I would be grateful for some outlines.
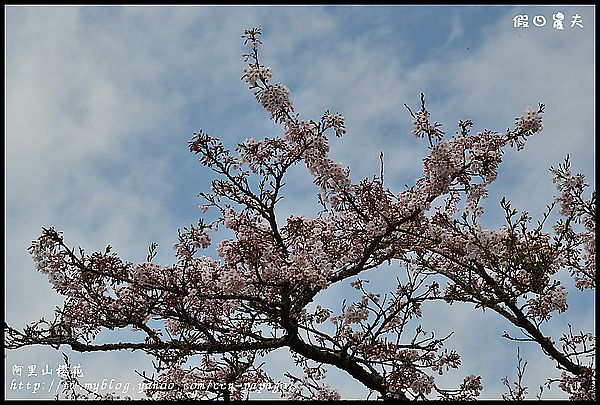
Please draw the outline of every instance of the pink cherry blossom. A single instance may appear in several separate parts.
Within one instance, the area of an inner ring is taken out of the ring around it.
[[[521,150],[529,138],[542,130],[543,103],[537,111],[530,108],[504,132],[485,130],[471,134],[472,120],[460,120],[455,135],[449,135],[431,118],[422,93],[420,107],[415,113],[407,106],[412,118],[412,135],[425,141],[429,151],[423,158],[422,171],[412,184],[395,191],[384,185],[383,173],[357,181],[351,177],[350,168],[332,158],[329,136],[347,136],[344,115],[327,111],[317,120],[302,118],[295,108],[289,88],[281,82],[270,83],[275,73],[260,61],[260,28],[244,30],[244,44],[248,47],[242,77],[280,132],[262,139],[246,138],[233,150],[202,130],[195,131],[188,147],[215,176],[210,189],[200,193],[202,216],[196,223],[179,230],[173,247],[177,262],[168,265],[153,263],[157,246],[151,244],[147,258],[136,263],[124,261],[109,246],[103,251],[89,253],[69,246],[60,232],[46,227],[29,248],[35,266],[65,300],[52,320],[40,319],[21,330],[5,325],[7,349],[17,349],[28,345],[68,346],[77,351],[141,350],[154,358],[155,375],[143,377],[148,398],[161,400],[250,399],[264,385],[288,399],[342,400],[343,393],[327,383],[327,370],[334,368],[345,373],[380,399],[421,399],[476,400],[483,390],[481,377],[464,372],[460,354],[451,348],[452,333],[424,330],[419,321],[440,305],[461,303],[500,315],[509,331],[497,336],[520,342],[524,340],[535,346],[554,363],[563,374],[552,382],[573,399],[595,400],[595,366],[588,356],[595,351],[595,336],[590,332],[566,332],[557,344],[546,332],[545,324],[554,316],[567,316],[574,291],[566,286],[567,273],[578,290],[595,289],[595,191],[588,198],[585,176],[571,173],[568,159],[552,171],[558,194],[536,226],[529,213],[516,210],[506,198],[500,201],[504,224],[485,228],[483,203],[498,176],[505,150],[512,147]],[[312,180],[319,203],[317,215],[282,214],[279,203],[283,198],[289,168],[299,165]],[[279,349],[285,349],[302,372],[300,377],[287,371],[282,378],[270,375],[261,359]],[[106,343],[95,340],[100,331],[117,329],[137,332],[136,339]],[[343,285],[353,294],[325,306],[322,296]],[[462,383],[449,388],[443,379],[451,369],[463,373]],[[389,272],[385,286],[369,283],[373,272]],[[213,241],[224,227],[227,235]]]

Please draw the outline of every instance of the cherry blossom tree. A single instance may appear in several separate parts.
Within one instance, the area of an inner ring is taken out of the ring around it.
[[[29,249],[39,271],[47,275],[53,288],[66,298],[52,320],[42,319],[18,330],[5,324],[5,342],[10,350],[30,345],[67,346],[78,352],[140,350],[154,358],[155,374],[141,374],[147,384],[146,396],[153,399],[246,399],[260,389],[271,388],[292,399],[341,399],[341,394],[328,384],[327,369],[339,368],[369,390],[371,399],[476,399],[482,391],[481,377],[465,372],[462,384],[448,389],[443,382],[445,373],[462,365],[459,353],[444,347],[450,336],[439,336],[415,323],[434,305],[468,303],[479,309],[496,312],[519,332],[514,336],[504,332],[504,339],[531,342],[556,363],[561,377],[547,380],[575,399],[595,399],[595,337],[591,332],[567,330],[557,343],[543,331],[551,316],[568,310],[567,290],[557,276],[568,272],[579,290],[595,289],[595,190],[588,197],[585,176],[571,173],[569,158],[552,170],[558,194],[536,224],[527,212],[517,212],[505,198],[501,202],[506,224],[496,229],[484,228],[480,222],[484,211],[482,203],[497,175],[505,148],[522,149],[528,138],[541,132],[544,105],[525,111],[506,132],[485,131],[472,134],[473,121],[459,120],[457,133],[449,137],[431,117],[422,94],[418,110],[405,106],[413,119],[412,135],[428,143],[429,153],[423,160],[422,176],[404,190],[394,191],[384,186],[383,164],[381,174],[353,183],[349,169],[331,159],[328,135],[343,137],[346,132],[343,115],[326,111],[318,120],[302,119],[290,99],[290,91],[283,83],[273,83],[273,71],[259,60],[260,29],[247,29],[242,37],[248,49],[242,76],[257,100],[281,128],[281,134],[259,140],[248,138],[231,151],[218,139],[202,131],[195,132],[188,149],[216,174],[210,191],[201,193],[203,213],[212,210],[217,219],[200,218],[196,224],[179,230],[175,251],[177,260],[173,265],[154,264],[158,245],[151,245],[146,260],[136,264],[124,261],[110,248],[90,254],[67,245],[60,231],[47,227]],[[276,215],[290,167],[303,164],[317,187],[320,210],[314,219],[295,214],[282,221]],[[302,373],[286,373],[286,384],[266,372],[263,359],[268,353],[285,347]],[[338,283],[353,287],[361,299],[329,308],[317,303],[319,294]],[[392,263],[402,274],[389,282],[388,292],[369,289],[369,275],[382,270],[386,263]],[[136,341],[94,342],[99,331],[131,328],[144,336]],[[507,399],[523,399],[527,391],[521,382],[526,363],[518,359],[518,382],[503,381],[508,388]],[[218,260],[201,253],[212,247],[211,236],[224,227],[234,235],[217,243]]]

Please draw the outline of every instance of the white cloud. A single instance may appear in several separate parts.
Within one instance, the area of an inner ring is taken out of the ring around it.
[[[447,47],[451,45],[456,41],[460,39],[463,35],[465,30],[464,27],[464,22],[461,20],[460,15],[455,15],[452,20],[451,30],[448,36],[444,47]]]

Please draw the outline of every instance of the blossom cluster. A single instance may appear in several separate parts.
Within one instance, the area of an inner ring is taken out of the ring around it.
[[[562,312],[566,311],[568,307],[567,300],[567,292],[565,286],[560,286],[557,288],[552,289],[547,293],[528,300],[528,314],[540,318],[545,321],[549,320],[551,316],[550,314],[555,311]]]
[[[145,384],[147,394],[151,399],[158,400],[212,400],[219,399],[240,401],[245,399],[254,390],[271,385],[272,381],[262,369],[253,367],[247,360],[234,358],[228,362],[214,360],[207,356],[203,356],[201,369],[197,367],[190,369],[184,368],[182,363],[178,363],[164,369],[157,378]]]
[[[540,104],[539,109],[535,111],[529,107],[525,113],[520,117],[515,117],[515,129],[507,131],[507,140],[519,150],[523,149],[525,140],[532,135],[540,132],[543,128],[543,123],[541,114],[543,113],[545,108],[544,104]]]
[[[330,113],[328,109],[322,117],[323,129],[333,128],[335,132],[336,136],[340,137],[345,135],[346,131],[345,124],[345,120],[343,116],[339,113]]]
[[[284,135],[285,139],[289,141],[294,149],[300,149],[304,150],[302,157],[310,173],[315,179],[315,184],[320,187],[323,193],[327,190],[340,191],[345,190],[350,185],[349,170],[328,157],[329,151],[329,145],[327,140],[322,131],[320,131],[314,122],[308,121],[300,121],[291,125]],[[338,127],[337,132],[341,131],[341,127]]]
[[[272,76],[272,71],[270,67],[259,65],[255,65],[251,64],[244,68],[243,69],[243,74],[242,78],[252,87],[257,86],[258,81],[262,81],[263,83],[267,83]]]
[[[582,290],[595,288],[596,282],[596,246],[595,242],[596,236],[596,213],[595,190],[589,199],[585,198],[583,194],[588,185],[583,174],[571,174],[569,155],[564,163],[556,168],[550,168],[554,175],[553,180],[560,194],[554,198],[560,208],[560,212],[567,220],[557,222],[554,229],[570,243],[570,248],[574,253],[577,247],[582,246],[584,253],[583,260],[579,260],[579,254],[571,254],[567,264],[571,267],[571,273],[575,279],[577,288]],[[577,231],[572,224],[577,223],[583,227],[583,231]]]
[[[579,375],[574,376],[564,372],[561,375],[559,386],[563,391],[569,394],[569,400],[590,401],[595,401],[596,385],[596,373],[595,369],[586,367],[583,372]]]
[[[429,120],[430,112],[423,108],[422,109],[413,114],[413,124],[412,135],[417,138],[421,138],[423,134],[427,135],[431,138],[441,139],[445,133],[439,129],[440,124],[437,123],[431,124]]]
[[[434,386],[434,378],[426,374],[421,374],[416,378],[414,379],[410,387],[417,395],[426,394],[424,395],[430,394]]]
[[[539,111],[535,111],[530,107],[528,107],[527,111],[520,117],[515,118],[517,131],[530,134],[540,132],[543,128],[542,118]]]
[[[257,93],[256,97],[266,111],[270,113],[272,118],[282,123],[286,118],[287,113],[293,111],[293,107],[289,98],[290,92],[288,88],[283,83],[277,83],[272,85],[270,84],[267,85]]]
[[[440,195],[448,192],[451,184],[459,173],[463,170],[463,161],[464,145],[456,138],[443,141],[433,146],[430,155],[424,159],[423,177],[426,181],[424,186],[431,195]]]

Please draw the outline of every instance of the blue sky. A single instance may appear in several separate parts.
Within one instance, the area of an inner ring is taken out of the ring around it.
[[[500,224],[498,200],[506,195],[518,209],[530,211],[536,219],[555,193],[548,168],[570,154],[574,171],[584,172],[595,185],[594,9],[590,6],[513,7],[507,6],[374,6],[90,7],[5,7],[6,14],[6,164],[5,250],[6,318],[15,327],[51,314],[61,298],[51,290],[45,276],[36,272],[26,249],[44,225],[64,231],[67,242],[93,252],[111,244],[124,259],[136,262],[145,259],[149,242],[160,243],[158,262],[171,263],[178,228],[195,222],[199,215],[197,193],[209,188],[210,175],[187,150],[187,142],[199,127],[233,147],[247,137],[262,138],[279,132],[240,79],[244,49],[240,37],[245,28],[262,27],[262,59],[290,89],[294,105],[304,118],[318,119],[326,108],[346,116],[347,137],[332,140],[332,157],[351,168],[354,181],[379,173],[379,151],[385,150],[386,185],[399,192],[419,175],[427,146],[410,136],[411,122],[403,103],[418,107],[420,92],[425,92],[433,120],[443,123],[447,133],[455,133],[458,119],[471,118],[477,129],[505,130],[529,106],[546,103],[543,133],[530,139],[523,152],[508,151],[488,201],[484,222],[491,226]],[[500,397],[502,376],[514,377],[516,345],[499,337],[510,325],[494,315],[455,305],[426,312],[424,323],[442,331],[457,331],[449,344],[463,355],[463,367],[448,377],[448,386],[470,374],[483,375],[485,399]],[[137,353],[79,354],[63,349],[75,364],[80,363],[88,380],[112,379],[139,383],[133,369],[151,371],[149,360]],[[53,394],[8,390],[14,364],[58,367],[61,353],[44,347],[8,352],[5,360],[7,398],[39,398]],[[292,170],[280,216],[315,213],[316,191],[302,166]],[[556,317],[547,332],[557,339],[566,322],[586,330],[594,329],[593,293],[571,301],[567,318]],[[529,362],[527,377],[533,395],[553,365],[534,347],[520,347]],[[512,19],[516,14],[543,15],[550,21],[546,27],[514,28]],[[363,395],[344,374],[332,372],[332,383],[346,398]],[[290,364],[281,351],[271,354],[268,365],[279,372]],[[565,13],[565,31],[551,29],[552,13]],[[345,289],[336,288],[320,297],[325,302],[338,302]],[[579,13],[585,28],[571,28],[568,19]],[[562,397],[554,389],[547,397]]]

